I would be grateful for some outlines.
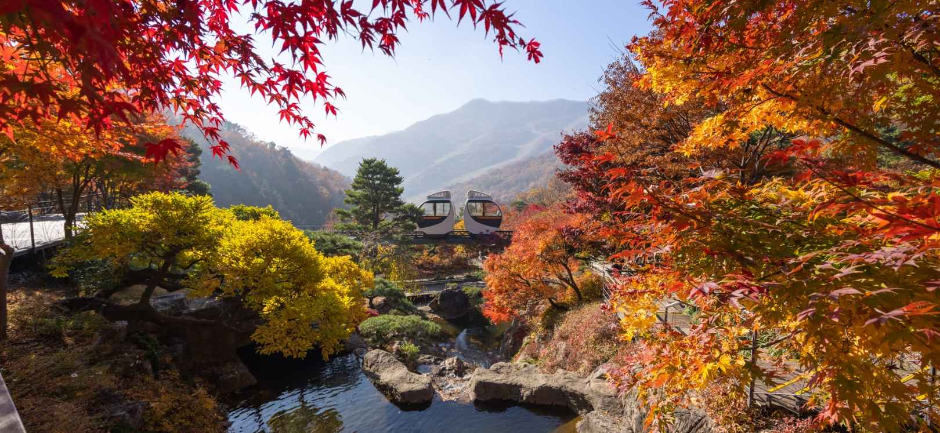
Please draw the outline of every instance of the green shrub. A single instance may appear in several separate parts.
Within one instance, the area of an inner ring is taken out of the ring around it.
[[[409,341],[405,341],[399,345],[399,349],[401,354],[407,362],[412,363],[416,361],[420,351],[419,347],[413,343]]]
[[[484,302],[483,295],[484,287],[472,286],[466,286],[461,289],[467,296],[470,302],[473,307],[479,309]]]
[[[469,273],[470,276],[479,280],[482,281],[484,280],[486,276],[486,272],[482,269],[476,269]]]
[[[342,234],[317,231],[305,230],[304,233],[314,244],[316,250],[329,257],[342,256],[350,256],[354,258],[358,257],[363,249],[363,244],[357,240]]]
[[[404,316],[392,315],[382,315],[366,319],[360,326],[360,333],[371,346],[384,346],[396,340],[405,340],[418,341],[434,338],[442,334],[442,329],[439,325],[415,315]]]
[[[405,313],[412,313],[417,312],[417,308],[413,304],[408,298],[404,290],[391,281],[381,278],[375,278],[373,287],[364,291],[363,294],[370,302],[377,297],[384,297],[390,304],[393,308]]]

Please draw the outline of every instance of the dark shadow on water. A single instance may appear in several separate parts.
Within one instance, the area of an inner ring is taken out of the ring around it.
[[[437,399],[428,407],[398,407],[390,403],[362,373],[358,359],[352,354],[340,355],[325,361],[318,352],[311,352],[304,361],[273,356],[260,356],[250,347],[239,352],[246,364],[260,383],[226,397],[225,403],[229,409],[230,432],[420,432],[550,432],[574,418],[574,414],[562,408],[526,407],[504,403],[468,404]]]

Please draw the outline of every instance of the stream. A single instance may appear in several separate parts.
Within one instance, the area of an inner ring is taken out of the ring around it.
[[[575,414],[552,408],[491,404],[486,405],[446,401],[437,396],[429,407],[416,410],[403,409],[389,402],[373,385],[360,369],[360,363],[354,354],[339,355],[324,362],[314,351],[303,361],[256,355],[248,349],[241,356],[260,383],[236,393],[226,402],[228,407],[229,432],[361,432],[574,432]],[[490,353],[482,344],[487,344],[487,331],[481,327],[469,327],[460,331],[452,344],[457,356],[480,365],[489,365]]]

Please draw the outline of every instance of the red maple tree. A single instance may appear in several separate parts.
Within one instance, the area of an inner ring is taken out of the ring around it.
[[[112,127],[113,119],[127,119],[128,115],[171,109],[195,126],[212,142],[212,154],[237,164],[218,132],[224,116],[216,102],[222,88],[221,77],[229,73],[238,79],[243,87],[279,108],[280,119],[298,127],[303,138],[313,135],[323,144],[326,140],[299,105],[305,96],[319,102],[328,115],[338,113],[334,101],[345,94],[341,88],[333,85],[322,60],[321,46],[343,34],[359,39],[363,48],[376,49],[391,57],[400,42],[397,34],[416,18],[421,23],[438,13],[457,15],[458,23],[466,19],[475,27],[482,26],[498,46],[501,55],[505,46],[526,52],[529,60],[538,63],[542,55],[538,41],[524,39],[515,31],[519,23],[500,3],[481,0],[373,0],[371,9],[363,9],[350,0],[307,0],[292,2],[277,0],[5,0],[0,7],[0,130],[13,139],[14,126],[28,120],[38,125],[45,119],[73,118],[98,132]],[[265,34],[292,60],[288,63],[263,59],[256,49],[256,36]],[[180,150],[180,143],[173,139],[151,144],[149,155],[159,160]],[[255,29],[254,34],[237,31],[238,15],[244,16]]]

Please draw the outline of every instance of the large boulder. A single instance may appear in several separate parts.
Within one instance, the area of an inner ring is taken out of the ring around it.
[[[345,351],[356,353],[358,355],[361,353],[363,356],[368,349],[367,344],[360,334],[356,333],[352,333],[343,343]]]
[[[396,359],[391,353],[378,349],[367,352],[363,359],[363,372],[370,378],[377,388],[383,392],[393,403],[411,405],[419,405],[430,404],[433,398],[434,392],[431,379],[427,376],[410,372],[405,365]]]
[[[225,394],[236,391],[249,386],[255,385],[257,380],[244,364],[239,360],[233,360],[228,362],[220,363],[216,365],[204,367],[198,374],[209,381],[214,385],[216,390],[221,394]]]
[[[582,416],[576,430],[581,433],[608,432],[633,433],[644,433],[650,431],[645,425],[645,420],[649,412],[647,407],[632,393],[621,398],[616,390],[597,372],[585,380],[572,373],[560,370],[552,374],[541,373],[535,366],[504,363],[498,363],[487,369],[479,368],[473,374],[469,385],[473,401],[507,401],[539,405],[566,407]],[[709,433],[713,431],[713,423],[703,412],[696,410],[676,412],[674,423],[668,427],[668,431],[679,433]]]
[[[454,287],[450,287],[445,289],[432,300],[429,305],[432,311],[447,320],[453,320],[465,317],[474,309],[468,296],[461,289]]]
[[[91,397],[94,399],[95,406],[100,408],[106,423],[112,425],[112,431],[123,429],[133,431],[143,430],[144,424],[144,414],[149,407],[148,403],[140,401],[126,399],[122,394],[106,389],[98,392]]]
[[[499,355],[502,360],[512,360],[514,356],[518,353],[521,348],[528,333],[528,327],[521,321],[513,320],[512,324],[509,327],[503,334],[499,350]]]
[[[552,374],[546,374],[539,371],[535,366],[504,363],[497,363],[488,369],[478,368],[472,375],[470,387],[474,401],[508,401],[539,405],[566,407],[575,412],[582,414],[594,411],[620,416],[623,410],[615,390],[604,379],[585,380],[570,372],[559,370]]]
[[[661,431],[655,426],[648,426],[645,421],[649,410],[631,395],[626,399],[627,405],[625,414],[621,417],[615,417],[603,414],[597,411],[588,413],[581,416],[581,420],[576,424],[576,432],[581,433],[644,433],[656,431]],[[677,410],[671,423],[663,430],[670,433],[710,433],[715,431],[714,425],[704,412],[697,410]]]

